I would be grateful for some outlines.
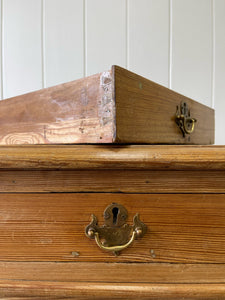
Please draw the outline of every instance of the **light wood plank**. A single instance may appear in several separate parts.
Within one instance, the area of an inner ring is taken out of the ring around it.
[[[10,278],[10,280],[50,281],[65,282],[94,282],[105,283],[109,282],[114,283],[144,283],[178,284],[187,283],[192,284],[196,283],[206,284],[215,283],[213,284],[225,283],[225,264],[180,264],[158,263],[131,263],[133,264],[125,263],[93,263],[77,262],[71,263],[37,262],[0,262],[1,276],[0,280],[6,280]]]
[[[42,59],[41,16],[41,0],[3,0],[3,13],[4,15],[3,24],[3,82],[4,98],[6,98],[21,94],[38,89],[42,88]]]
[[[30,299],[34,300],[43,299],[53,300],[58,299],[77,299],[81,300],[90,299],[134,299],[153,299],[178,300],[182,299],[187,300],[197,299],[206,300],[224,299],[225,288],[225,284],[141,284],[135,284],[131,283],[127,284],[100,283],[91,283],[87,282],[83,283],[77,282],[51,282],[34,281],[36,282],[28,281],[14,281],[6,280],[4,281],[0,281],[0,289],[3,300],[5,299],[16,300],[21,299],[26,300]]]
[[[87,0],[86,3],[86,69],[86,75],[93,74],[104,70],[108,70],[110,66],[116,64],[122,66],[126,66],[126,17],[125,19],[126,12],[125,8],[126,0]]]
[[[15,146],[0,146],[0,169],[35,169],[39,170],[74,169],[123,169],[174,170],[225,170],[225,146],[179,146],[157,145],[153,146],[143,145],[126,145],[122,146],[114,145],[72,145],[68,146],[64,145],[29,145]]]
[[[107,72],[98,74],[81,79],[51,87],[5,100],[0,105],[0,144],[60,144],[83,143],[113,143],[115,134],[115,121],[113,88],[111,72]]]
[[[25,193],[34,192],[38,193],[47,192],[103,192],[126,193],[204,193],[225,193],[225,171],[200,171],[196,170],[192,171],[168,171],[164,170],[160,171],[155,170],[151,171],[147,170],[98,170],[63,170],[47,171],[17,170],[10,171],[0,170],[0,193]]]
[[[212,85],[212,28],[211,5],[211,0],[173,0],[172,3],[172,88],[181,93],[205,104],[209,106],[211,105]]]
[[[215,8],[215,49],[215,92],[214,96],[215,98],[215,111],[216,115],[215,119],[216,131],[216,144],[225,144],[225,132],[224,134],[225,122],[224,114],[225,110],[225,103],[224,99],[225,95],[225,80],[224,82],[225,74],[225,38],[224,40],[225,34],[225,17],[224,19],[225,11],[225,0],[216,0],[214,8]]]
[[[114,194],[95,193],[55,194],[0,194],[0,257],[2,261],[56,261],[117,262],[145,262],[220,263],[225,263],[225,194],[216,195],[210,194],[206,195],[196,194]],[[120,203],[128,210],[128,224],[132,224],[134,215],[138,212],[141,220],[149,227],[147,232],[142,238],[137,240],[128,248],[122,251],[118,257],[99,248],[94,241],[87,238],[85,234],[85,228],[90,222],[91,215],[95,213],[100,225],[104,224],[102,215],[106,207],[112,203]]]
[[[45,0],[45,56],[46,68],[45,66],[46,74],[45,73],[46,81],[46,87],[65,82],[71,81],[83,77],[83,57],[84,53],[83,44],[83,0]]]
[[[128,6],[128,65],[129,69],[143,76],[166,86],[168,86],[169,60],[169,1],[165,0],[130,0]]]
[[[135,143],[143,144],[145,143],[154,144],[214,144],[214,110],[191,99],[183,96],[167,88],[148,80],[143,77],[114,65],[113,69],[115,80],[115,95],[116,117],[116,141],[120,143],[137,144]],[[196,118],[197,121],[194,130],[191,134],[187,134],[183,136],[180,129],[177,125],[175,119],[176,112],[180,105],[181,101],[185,101],[190,111],[190,116]]]

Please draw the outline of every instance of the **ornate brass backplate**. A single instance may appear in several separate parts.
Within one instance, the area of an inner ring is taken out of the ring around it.
[[[128,247],[136,238],[140,238],[146,233],[147,229],[145,224],[139,220],[139,216],[140,215],[136,214],[133,219],[133,225],[129,225],[125,223],[128,215],[127,211],[121,204],[113,203],[107,207],[104,212],[104,216],[105,224],[101,228],[98,224],[98,221],[95,215],[91,216],[92,220],[90,224],[86,228],[85,233],[90,239],[94,239],[99,247],[104,250],[113,252],[116,255],[118,255],[120,251]]]
[[[175,119],[176,123],[179,127],[183,135],[184,138],[186,134],[189,134],[193,132],[194,131],[195,123],[198,121],[194,118],[191,118],[190,115],[190,111],[187,103],[182,101],[180,105],[180,109],[177,105],[177,110]]]

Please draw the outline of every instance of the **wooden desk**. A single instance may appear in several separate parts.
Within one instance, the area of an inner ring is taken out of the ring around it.
[[[219,146],[95,146],[91,145],[61,146],[0,146],[0,299],[7,299],[153,299],[224,299],[225,289],[225,146]],[[95,214],[101,226],[104,222],[102,213],[108,205],[115,202],[124,206],[128,213],[127,223],[132,224],[134,214],[139,213],[141,220],[149,227],[146,234],[116,256],[99,248],[96,243],[85,235],[85,228],[90,222],[91,214]]]

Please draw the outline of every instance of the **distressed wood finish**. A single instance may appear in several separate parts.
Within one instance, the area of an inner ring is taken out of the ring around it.
[[[0,206],[0,254],[1,260],[10,261],[93,261],[124,262],[128,261],[147,262],[210,262],[225,263],[225,195],[178,194],[174,195],[156,194],[92,194],[66,194],[2,194]],[[84,229],[90,222],[91,214],[96,214],[100,224],[103,224],[103,213],[106,207],[114,201],[126,207],[129,213],[127,222],[131,224],[136,213],[140,213],[140,218],[148,227],[148,231],[143,238],[134,242],[132,246],[123,251],[119,256],[115,258],[112,254],[100,250],[93,240],[89,240],[84,233]],[[78,256],[72,252],[79,252]]]
[[[114,70],[115,76],[116,114],[117,140],[121,142],[130,143],[142,143],[167,144],[214,144],[214,110],[208,107],[194,101],[182,95],[157,84],[138,75],[116,66]],[[190,109],[191,116],[198,120],[193,133],[184,138],[175,122],[176,106],[180,107],[180,101],[185,101]]]
[[[93,169],[97,170],[102,169],[121,169],[174,170],[225,170],[225,146],[177,146],[157,145],[153,146],[143,145],[110,145],[72,145],[68,146],[64,145],[46,145],[34,146],[30,145],[18,146],[0,146],[0,169],[28,169],[51,170],[66,169]]]
[[[109,282],[114,283],[143,283],[180,284],[197,283],[206,284],[212,283],[216,284],[225,283],[225,264],[181,264],[159,263],[152,263],[148,264],[144,263],[135,263],[131,264],[117,263],[96,263],[76,262],[68,264],[69,263],[39,262],[24,262],[20,263],[20,268],[18,268],[18,262],[0,262],[1,276],[1,280],[10,280],[39,281],[80,282],[105,283]]]
[[[0,299],[172,299],[224,299],[225,287],[225,146],[159,146],[97,145],[55,146],[51,145],[31,146],[0,146]],[[90,222],[91,214],[95,214],[103,226],[103,212],[106,206],[116,201],[128,209],[128,224],[132,224],[134,215],[139,212],[141,220],[148,226],[148,231],[142,239],[136,240],[117,257],[110,253],[100,250],[93,240],[88,239],[85,235],[85,228]]]
[[[209,170],[203,172],[198,170],[187,170],[183,171],[169,170],[171,171],[163,170],[159,171],[155,170],[102,170],[97,170],[23,170],[0,170],[0,193],[29,193],[33,192],[37,193],[46,192],[100,192],[123,193],[171,193],[175,194],[180,193],[199,193],[203,194],[210,193],[225,193],[225,171]]]
[[[0,103],[0,144],[4,145],[13,144],[63,144],[86,143],[129,143],[139,144],[143,143],[152,144],[214,144],[214,110],[140,76],[117,66],[113,66],[111,70],[85,78],[5,100]],[[185,101],[189,106],[192,117],[197,119],[194,132],[184,138],[175,121],[176,113],[181,101]]]
[[[197,299],[206,300],[224,299],[225,289],[225,284],[219,284],[158,284],[128,283],[124,284],[112,283],[94,283],[86,282],[82,283],[78,282],[69,282],[29,281],[15,281],[5,280],[0,283],[1,294],[3,298],[1,299],[30,299],[34,300],[43,299],[77,299],[81,300],[90,299],[146,299],[163,299],[179,300],[182,299],[186,300]]]
[[[112,143],[115,129],[112,75],[110,71],[98,74],[82,79],[59,85],[5,100],[0,103],[0,144],[41,144],[62,143],[66,144],[75,143]]]
[[[156,299],[193,299],[193,294],[195,299],[222,299],[225,291],[224,286],[225,270],[224,265],[206,264],[195,265],[187,264],[134,264],[76,263],[67,264],[63,263],[21,263],[18,269],[18,263],[5,263],[0,263],[1,273],[0,287],[2,296],[6,299],[14,297],[23,297],[23,299],[41,299],[38,297],[50,299],[109,299],[109,294],[111,299]]]

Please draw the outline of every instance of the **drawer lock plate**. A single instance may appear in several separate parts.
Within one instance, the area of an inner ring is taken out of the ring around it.
[[[187,103],[182,101],[180,105],[180,110],[178,106],[177,105],[177,110],[175,119],[176,123],[180,129],[182,133],[182,134],[184,138],[186,134],[190,134],[194,131],[195,125],[195,124],[197,121],[196,119],[191,117],[190,115],[190,111]]]
[[[104,216],[105,224],[100,227],[96,216],[92,214],[91,218],[91,222],[86,228],[85,232],[87,236],[91,239],[95,239],[96,243],[102,250],[109,251],[113,252],[115,256],[119,255],[119,252],[124,249],[131,245],[135,239],[140,238],[146,233],[147,227],[144,223],[140,221],[138,213],[133,217],[133,225],[126,224],[126,220],[128,215],[127,210],[121,204],[113,203],[107,207],[104,212]]]

